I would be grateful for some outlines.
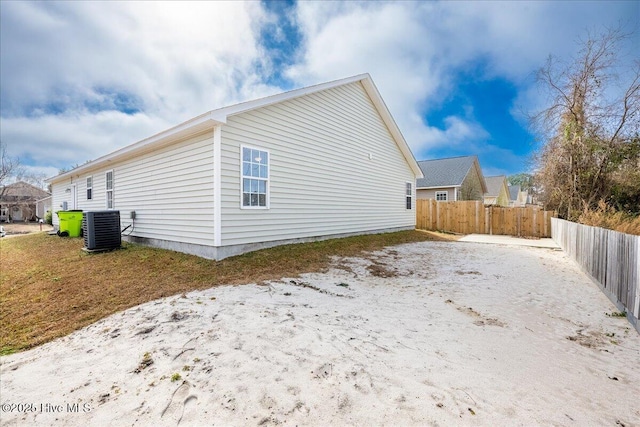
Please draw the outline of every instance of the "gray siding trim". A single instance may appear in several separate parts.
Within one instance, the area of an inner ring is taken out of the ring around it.
[[[131,236],[123,236],[123,240],[132,243],[185,253],[208,259],[217,260],[221,260],[230,257],[250,252],[288,244],[297,244],[363,235],[392,233],[402,231],[414,230],[416,227],[396,227],[392,228],[350,233],[341,233],[329,235],[310,237],[285,239],[272,241],[242,244],[218,247],[202,245],[158,239],[146,238]]]

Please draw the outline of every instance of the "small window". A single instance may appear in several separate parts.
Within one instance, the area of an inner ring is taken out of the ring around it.
[[[92,200],[92,177],[87,177],[86,182],[86,196],[87,200]]]
[[[436,194],[436,200],[439,201],[447,201],[448,199],[448,192],[446,191],[437,191]]]
[[[114,184],[113,179],[113,171],[108,171],[110,172],[106,172],[106,187],[105,185],[106,191],[106,205],[107,209],[113,209],[114,206],[113,193]]]
[[[412,209],[412,183],[406,183],[406,209]]]
[[[241,206],[244,208],[268,208],[269,166],[269,152],[247,147],[242,147],[242,197]]]

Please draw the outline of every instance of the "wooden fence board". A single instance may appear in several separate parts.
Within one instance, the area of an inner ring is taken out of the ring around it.
[[[638,320],[640,316],[640,236],[630,235],[597,227],[593,227],[553,218],[551,222],[552,237],[569,256],[573,259],[598,283],[605,294],[620,308],[627,312],[627,317],[640,333],[640,324]]]
[[[509,208],[493,206],[485,207],[481,201],[436,201],[432,199],[421,199],[416,202],[416,228],[435,231],[437,230],[465,234],[488,234],[509,235],[527,237],[551,237],[551,225],[550,220],[553,215],[552,211],[543,211],[536,207],[516,208]]]

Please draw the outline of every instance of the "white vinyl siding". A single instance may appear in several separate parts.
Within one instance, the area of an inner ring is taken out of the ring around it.
[[[357,82],[229,117],[226,125],[222,126],[222,155],[221,159],[222,189],[222,245],[240,244],[358,232],[399,227],[411,227],[415,225],[415,211],[406,209],[406,193],[397,189],[404,189],[407,182],[415,182],[415,177],[361,84]],[[242,174],[238,162],[238,152],[243,145],[269,150],[270,210],[241,209],[240,193],[237,186]]]
[[[458,190],[454,187],[448,188],[441,187],[434,189],[416,189],[416,196],[418,200],[425,199],[436,199],[436,192],[443,192],[447,194],[447,200],[452,200],[453,195],[455,195]]]
[[[209,131],[124,163],[116,168],[117,187],[115,200],[124,224],[128,224],[130,211],[136,211],[135,227],[132,236],[172,241],[208,245],[213,245],[214,234],[213,217],[213,134]]]
[[[131,159],[117,162],[107,170],[113,171],[114,183],[114,207],[120,211],[123,228],[131,223],[128,212],[136,211],[135,227],[131,236],[205,245],[213,245],[214,224],[213,219],[213,139],[212,130],[175,142],[170,145]],[[80,198],[78,209],[87,210],[104,210],[106,203],[106,170],[95,170],[73,181],[83,185],[77,191],[86,191],[86,176],[93,175],[93,200],[87,201]],[[52,184],[55,203],[60,203],[56,197],[61,187],[64,195],[64,184],[56,182]],[[54,211],[59,209],[54,204]]]
[[[66,192],[67,188],[71,189],[72,179],[66,179],[52,185],[52,221],[54,226],[59,226],[59,220],[56,212],[63,210],[63,205],[66,201],[69,207],[72,202],[72,197],[71,192]]]

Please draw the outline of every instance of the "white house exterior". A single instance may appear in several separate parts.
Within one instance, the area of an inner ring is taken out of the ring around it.
[[[292,91],[211,111],[163,132],[102,157],[49,180],[52,185],[53,209],[119,210],[123,227],[133,225],[125,232],[127,240],[217,259],[280,244],[367,233],[412,229],[415,225],[415,181],[423,175],[408,146],[369,75],[365,74]],[[54,226],[59,219],[54,215]]]
[[[51,204],[52,198],[53,197],[50,196],[46,197],[36,201],[36,216],[39,218],[44,218],[47,212],[51,210]]]

